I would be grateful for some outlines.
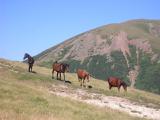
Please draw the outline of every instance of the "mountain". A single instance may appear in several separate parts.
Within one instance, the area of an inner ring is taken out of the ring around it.
[[[105,25],[78,35],[46,50],[36,56],[35,57],[37,64],[41,66],[51,67],[53,62],[56,61],[61,62],[65,62],[70,64],[70,72],[76,72],[76,68],[81,68],[86,69],[93,77],[105,80],[110,76],[115,76],[119,77],[127,82],[131,87],[135,87],[141,89],[153,92],[160,94],[160,60],[160,20],[145,20],[141,19],[139,20],[133,20],[121,23]]]

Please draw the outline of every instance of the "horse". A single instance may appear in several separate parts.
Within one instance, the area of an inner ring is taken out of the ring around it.
[[[57,79],[58,81],[58,76],[60,73],[60,81],[61,79],[61,73],[63,73],[64,79],[64,83],[65,81],[65,72],[69,71],[69,65],[65,63],[58,63],[57,61],[53,63],[52,68],[52,79],[54,79],[54,71],[58,72],[57,73]]]
[[[33,56],[32,58],[28,53],[25,53],[23,59],[24,61],[27,57],[28,61],[29,68],[28,66],[28,72],[32,72],[32,69],[34,62]]]
[[[107,79],[109,86],[110,91],[112,87],[117,87],[118,89],[118,91],[120,91],[120,87],[123,86],[124,90],[127,91],[127,84],[123,81],[120,79],[116,77],[110,77]]]
[[[87,82],[89,82],[89,75],[90,77],[89,73],[84,70],[80,69],[77,70],[77,76],[80,83],[81,81],[80,86],[84,87],[82,86],[84,86],[84,82],[87,77]]]

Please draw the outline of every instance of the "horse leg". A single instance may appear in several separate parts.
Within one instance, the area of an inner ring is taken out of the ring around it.
[[[124,91],[128,91],[126,90],[128,89],[123,86]]]
[[[110,84],[109,87],[110,91],[112,87]]]
[[[33,69],[33,65],[32,63],[32,67]]]
[[[32,73],[32,69],[33,65],[32,64],[30,70]]]
[[[52,79],[54,79],[54,68],[52,71]]]
[[[120,93],[120,87],[122,86],[118,86],[118,90]]]
[[[83,78],[82,80],[81,78],[81,80],[80,83],[81,81],[80,86],[82,86],[82,84]]]
[[[85,79],[83,79],[83,87],[85,87],[84,82]]]
[[[57,73],[57,81],[58,79],[58,71]]]
[[[87,87],[87,81],[84,81],[85,85],[86,89]]]
[[[30,66],[29,64],[28,71],[29,73],[30,71]]]
[[[63,73],[64,79],[64,83],[65,81],[65,73]]]
[[[59,72],[60,76],[59,80],[61,80],[61,72],[60,74]]]
[[[83,79],[79,78],[78,79],[80,83],[80,86],[82,86],[82,80]]]

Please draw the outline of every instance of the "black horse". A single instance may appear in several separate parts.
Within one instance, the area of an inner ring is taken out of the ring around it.
[[[57,60],[54,64],[53,62],[52,69],[52,80],[54,77],[54,71],[58,72],[57,73],[57,81],[58,79],[58,75],[60,75],[60,81],[61,79],[61,73],[63,73],[64,79],[64,83],[65,81],[65,71],[66,73],[69,69],[69,65],[64,63],[58,63]]]
[[[29,65],[28,71],[31,72],[32,72],[32,69],[34,62],[33,56],[32,58],[28,53],[25,53],[24,58],[23,57],[24,61],[27,57],[28,61],[28,65]]]

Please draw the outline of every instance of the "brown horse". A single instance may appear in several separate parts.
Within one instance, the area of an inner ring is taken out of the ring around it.
[[[118,91],[120,91],[120,87],[123,86],[124,90],[127,91],[127,84],[123,81],[116,77],[110,77],[107,79],[109,86],[110,91],[112,87],[117,87],[118,89]]]
[[[81,87],[85,86],[84,83],[85,79],[87,78],[88,83],[89,81],[89,75],[90,77],[89,73],[84,70],[80,69],[78,69],[77,72],[77,74],[79,82],[81,82],[80,86],[83,86]]]
[[[64,83],[65,81],[65,71],[66,73],[69,69],[69,65],[64,63],[57,63],[57,60],[54,64],[53,62],[52,71],[52,80],[54,77],[54,71],[58,72],[57,73],[57,79],[58,81],[58,76],[60,73],[60,81],[61,79],[61,73],[63,73],[64,79]]]

